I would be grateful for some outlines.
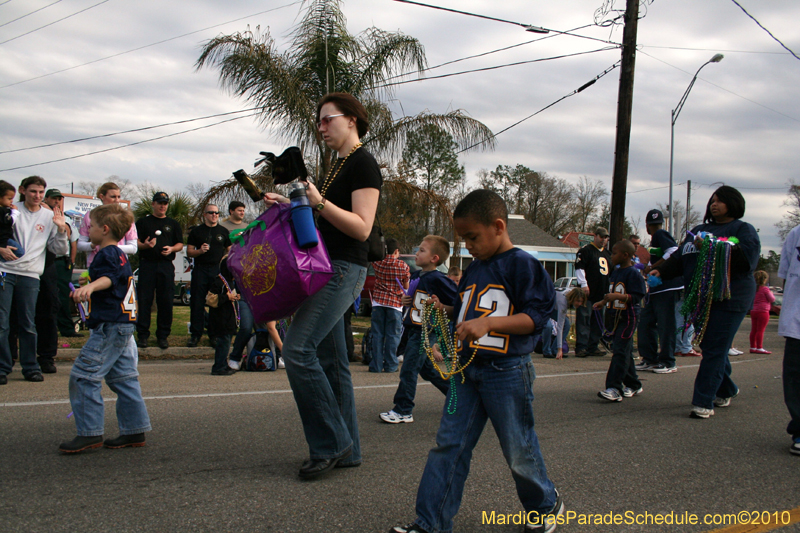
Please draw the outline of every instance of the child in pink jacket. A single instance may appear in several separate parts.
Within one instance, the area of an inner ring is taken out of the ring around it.
[[[750,337],[750,353],[763,354],[770,354],[771,352],[763,349],[763,339],[765,330],[768,323],[771,304],[775,301],[775,297],[767,286],[768,274],[764,271],[755,271],[754,275],[757,286],[753,307],[750,313],[752,323]]]

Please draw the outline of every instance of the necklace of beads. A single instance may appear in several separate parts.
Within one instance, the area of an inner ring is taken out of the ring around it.
[[[337,165],[338,161],[332,166],[327,175],[321,186],[320,191],[322,197],[324,198],[328,188],[335,179],[348,158],[359,148],[364,144],[360,142],[354,146],[346,157],[342,160],[341,165]]]
[[[736,237],[724,238],[705,233],[701,234],[702,242],[698,247],[698,254],[697,263],[681,311],[685,318],[685,330],[691,325],[695,327],[694,341],[698,343],[702,341],[707,328],[713,302],[731,299],[730,284],[731,260],[732,246],[739,242]]]
[[[474,349],[468,361],[462,365],[458,356],[456,348],[456,338],[455,333],[451,333],[450,322],[443,309],[436,309],[433,303],[426,303],[423,309],[422,332],[422,342],[420,346],[420,354],[428,358],[443,380],[449,381],[450,391],[447,408],[448,414],[455,414],[457,403],[457,390],[454,379],[455,375],[461,374],[461,383],[465,381],[464,371],[475,358],[478,348]],[[430,343],[429,330],[434,332],[439,340],[440,351],[444,359],[445,369],[442,369],[436,361],[433,352],[433,348]]]

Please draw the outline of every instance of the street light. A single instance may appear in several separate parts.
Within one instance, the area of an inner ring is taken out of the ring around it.
[[[674,127],[678,117],[696,80],[699,73],[704,67],[710,63],[719,63],[725,55],[717,53],[710,60],[705,63],[697,70],[688,87],[675,108],[671,113],[671,139],[670,160],[669,183],[669,231],[674,234],[673,193],[673,169],[674,147]],[[678,238],[675,234],[672,236]]]

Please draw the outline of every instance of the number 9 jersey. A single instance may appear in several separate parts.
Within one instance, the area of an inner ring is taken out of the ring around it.
[[[459,344],[461,359],[470,359],[473,350],[477,347],[476,358],[482,359],[529,354],[533,351],[533,335],[540,331],[552,313],[555,305],[555,294],[553,281],[538,261],[528,253],[518,248],[513,249],[496,255],[485,261],[475,259],[465,271],[458,288],[460,297],[455,306],[456,323],[489,316],[498,317],[524,313],[531,317],[535,325],[535,331],[527,335],[518,335],[490,332],[479,340],[466,346]]]
[[[90,278],[94,281],[107,276],[111,281],[112,285],[109,289],[93,292],[89,302],[89,309],[87,315],[87,327],[93,328],[102,323],[135,323],[137,319],[137,300],[135,286],[130,265],[126,256],[119,247],[112,245],[103,248],[96,254],[90,266],[89,271]]]

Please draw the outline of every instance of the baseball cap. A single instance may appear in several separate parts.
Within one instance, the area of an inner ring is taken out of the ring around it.
[[[655,209],[648,211],[646,218],[646,224],[664,224],[664,218],[663,214],[660,210]]]
[[[602,237],[608,237],[609,235],[608,230],[605,228],[601,227],[597,227],[594,233],[599,236]]]
[[[50,198],[63,197],[63,195],[59,189],[51,188],[53,189],[48,189],[45,194],[45,198]]]
[[[156,192],[153,197],[152,202],[169,202],[169,196],[164,192]]]

